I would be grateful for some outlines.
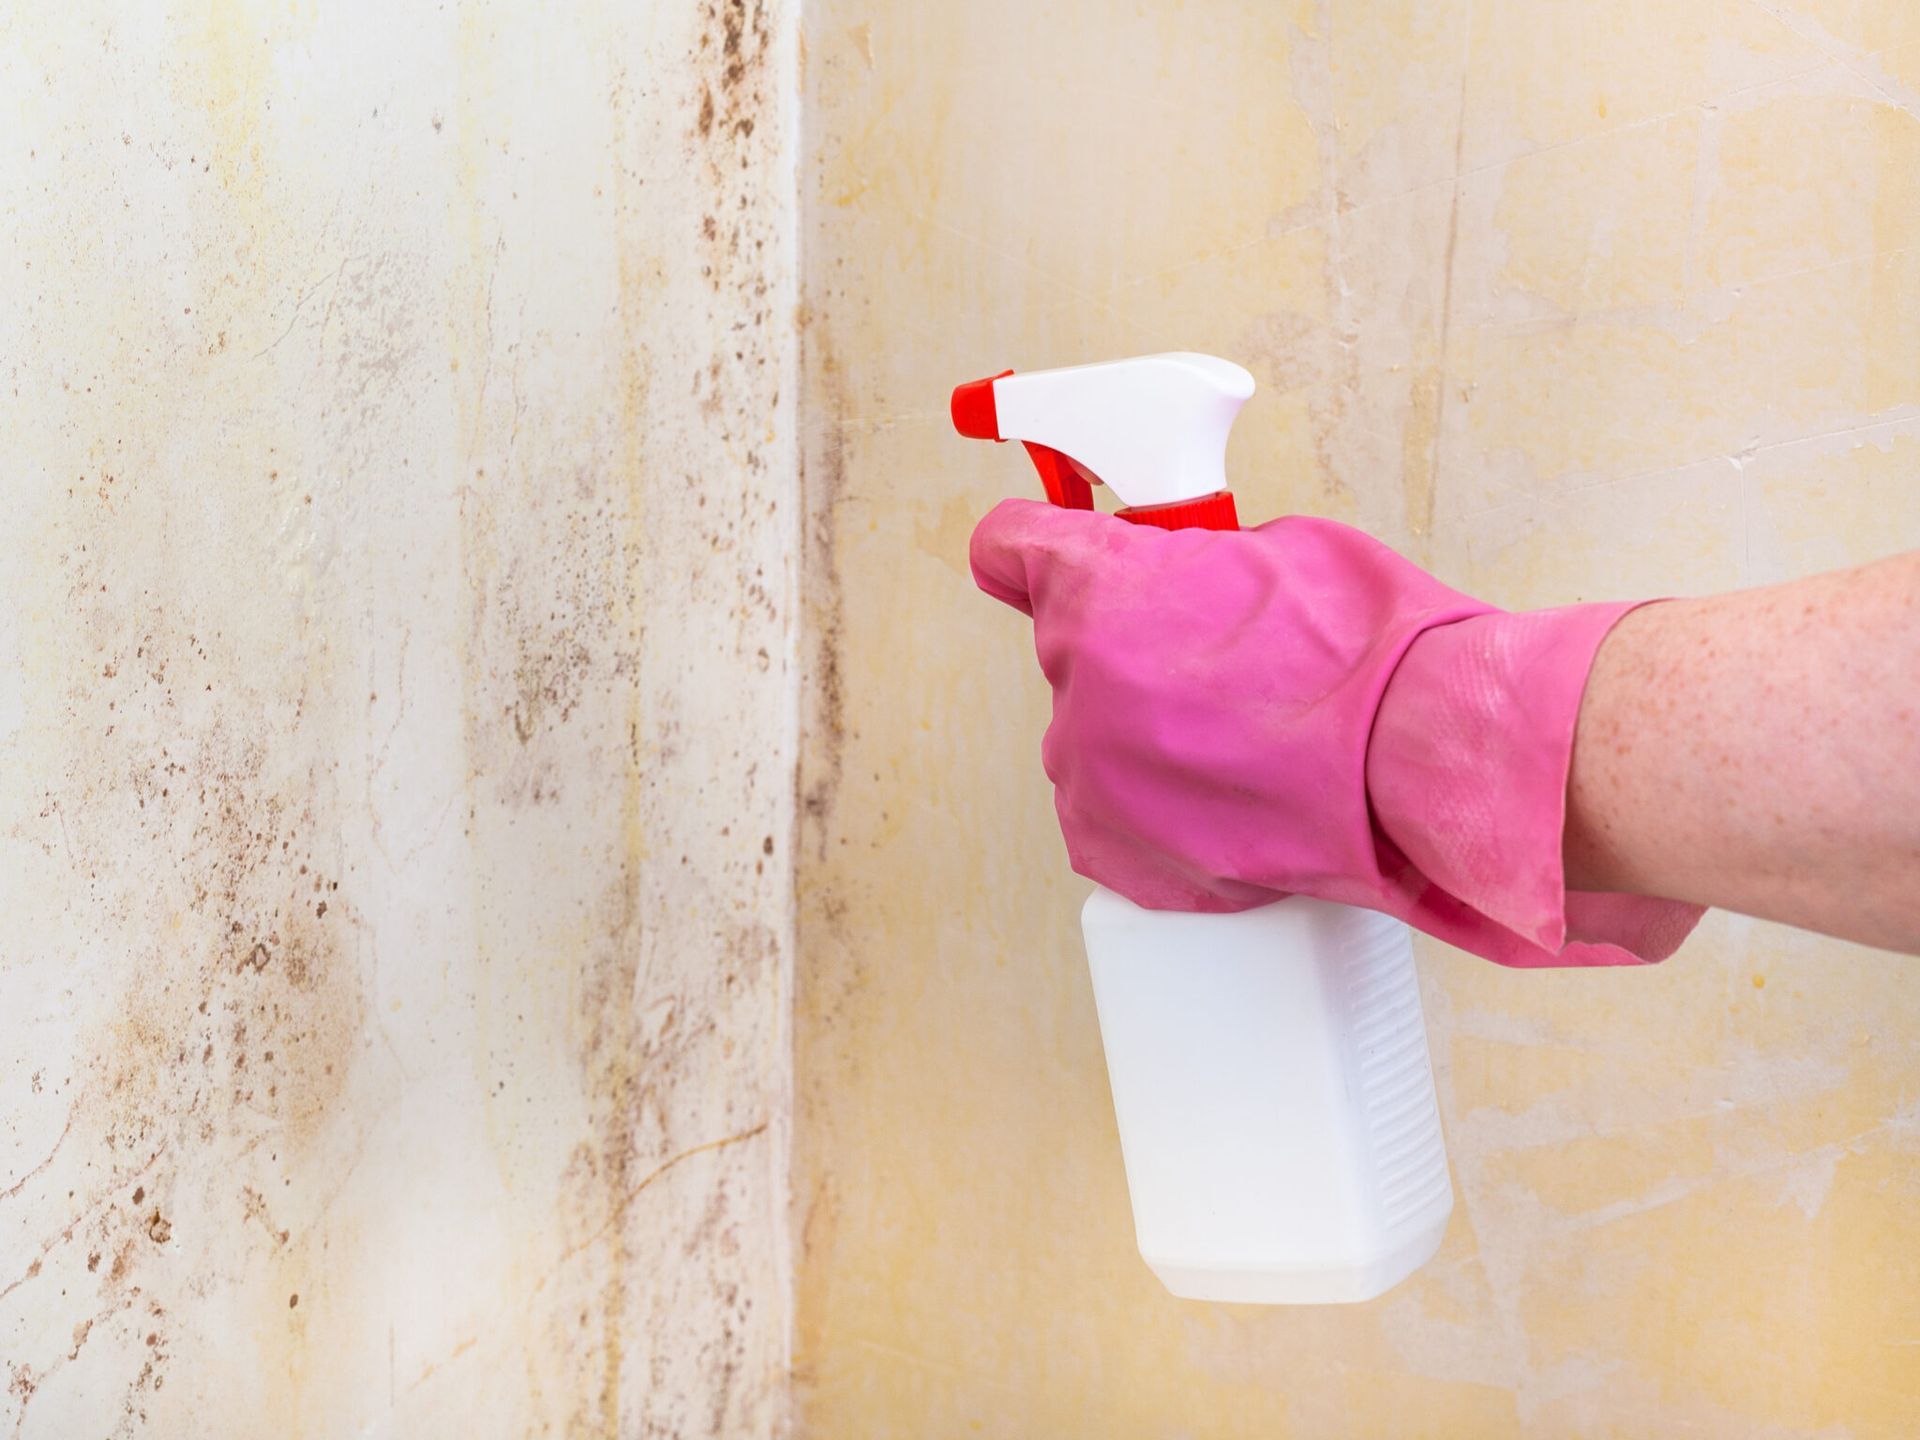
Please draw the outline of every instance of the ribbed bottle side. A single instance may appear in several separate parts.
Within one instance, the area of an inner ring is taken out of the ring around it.
[[[1345,970],[1348,1014],[1373,1165],[1386,1225],[1395,1227],[1448,1192],[1450,1184],[1415,969],[1403,928],[1386,922],[1371,926],[1348,958]]]

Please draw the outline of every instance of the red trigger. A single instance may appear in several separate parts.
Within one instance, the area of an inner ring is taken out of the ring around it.
[[[1049,501],[1057,507],[1091,511],[1094,507],[1089,484],[1066,454],[1032,442],[1022,441],[1038,470]]]

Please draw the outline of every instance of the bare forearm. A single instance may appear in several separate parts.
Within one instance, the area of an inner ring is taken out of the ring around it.
[[[1735,910],[1879,946],[1920,953],[1920,558],[1920,552],[1852,570],[1747,592],[1647,606],[1625,617],[1601,647],[1581,706],[1571,774],[1564,848],[1569,887],[1657,895]]]

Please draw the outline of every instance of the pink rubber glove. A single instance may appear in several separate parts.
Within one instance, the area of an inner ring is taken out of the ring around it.
[[[1665,959],[1699,920],[1699,908],[1657,899],[1566,891],[1561,855],[1567,777],[1580,698],[1599,642],[1632,604],[1588,605],[1511,616],[1452,590],[1360,531],[1329,521],[1294,516],[1242,532],[1162,531],[1094,513],[1011,499],[990,512],[972,537],[972,571],[981,589],[1033,617],[1040,664],[1054,691],[1054,715],[1041,750],[1073,869],[1148,908],[1231,912],[1299,892],[1389,913],[1455,946],[1513,966],[1632,964]]]

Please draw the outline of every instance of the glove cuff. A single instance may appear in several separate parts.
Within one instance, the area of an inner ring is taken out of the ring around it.
[[[1519,614],[1491,613],[1435,627],[1418,636],[1395,669],[1375,717],[1367,754],[1367,792],[1376,825],[1426,880],[1480,915],[1565,964],[1593,963],[1585,944],[1619,947],[1643,962],[1664,959],[1683,941],[1702,913],[1698,907],[1642,897],[1566,891],[1562,852],[1568,778],[1580,703],[1596,653],[1614,624],[1643,601],[1574,606]]]

